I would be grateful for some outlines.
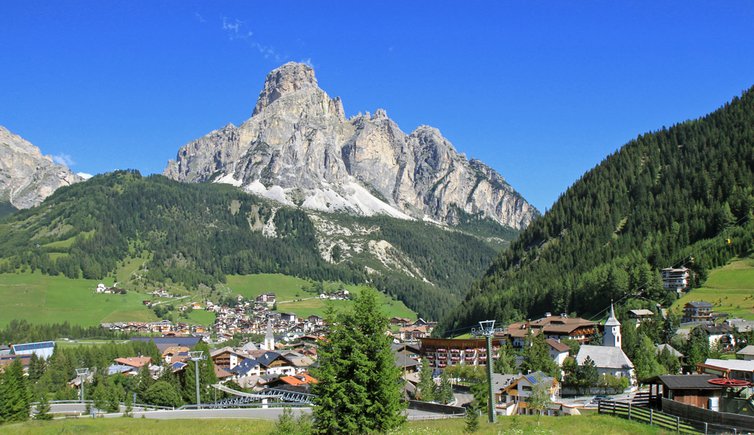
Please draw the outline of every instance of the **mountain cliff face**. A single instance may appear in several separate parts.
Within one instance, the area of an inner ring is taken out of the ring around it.
[[[14,207],[20,209],[29,208],[39,204],[59,187],[69,185],[83,180],[77,175],[72,173],[67,167],[54,163],[49,156],[43,156],[38,148],[19,136],[12,133],[0,125],[0,203],[9,203]]]
[[[427,219],[454,225],[470,217],[490,220],[515,229],[525,228],[537,214],[536,210],[496,172],[479,161],[466,159],[434,127],[422,126],[407,135],[379,108],[374,115],[360,115],[346,119],[340,98],[330,98],[318,85],[313,70],[305,64],[287,63],[269,74],[250,119],[238,127],[230,124],[186,145],[179,150],[176,160],[169,162],[163,174],[176,180],[188,182],[219,182],[233,184],[253,193],[287,204],[322,211],[340,211],[367,216],[382,214],[404,219]]]

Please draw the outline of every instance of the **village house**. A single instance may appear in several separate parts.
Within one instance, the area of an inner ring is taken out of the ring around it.
[[[210,351],[210,357],[216,367],[222,368],[227,370],[231,370],[241,363],[246,357],[232,348],[227,346],[223,348]]]
[[[645,309],[633,309],[628,311],[629,318],[634,319],[636,323],[637,329],[641,322],[648,320],[651,320],[655,315],[651,310]]]
[[[188,359],[188,352],[190,351],[189,347],[181,346],[169,346],[162,352],[161,356],[163,360],[166,364],[171,364],[178,361],[184,361]]]
[[[709,383],[709,381],[716,378],[718,376],[706,374],[697,374],[695,375],[664,375],[655,377],[647,381],[650,386],[650,400],[657,401],[661,398],[669,399],[686,404],[706,409],[715,408],[715,404],[721,397],[723,390],[722,386]]]
[[[554,339],[549,338],[545,341],[548,346],[550,356],[557,365],[558,367],[562,367],[565,360],[568,356],[570,351],[570,347],[569,346]]]
[[[556,378],[548,376],[540,371],[524,375],[519,375],[508,381],[506,385],[495,392],[498,403],[503,404],[503,408],[506,409],[506,414],[529,414],[533,412],[527,408],[527,400],[532,394],[535,388],[540,385],[548,391],[551,402],[557,400],[560,393],[560,385]]]
[[[429,337],[431,333],[430,327],[427,325],[416,326],[412,325],[410,326],[403,326],[399,328],[399,336],[398,338],[402,341],[417,341],[422,338]]]
[[[679,268],[665,268],[661,270],[661,275],[663,282],[663,286],[665,289],[672,290],[679,294],[689,289],[690,287],[690,273],[689,269],[685,267]]]
[[[711,303],[704,301],[690,301],[684,305],[684,312],[682,320],[683,323],[696,322],[711,322],[713,318],[712,310],[713,306]]]
[[[747,345],[747,346],[737,352],[736,353],[737,358],[749,361],[754,360],[754,345]]]
[[[530,331],[532,335],[544,334],[546,338],[551,338],[555,340],[560,341],[567,339],[573,340],[583,344],[593,337],[598,332],[597,323],[580,318],[571,318],[564,314],[556,317],[548,313],[544,317],[534,321],[517,322],[509,325],[506,329],[504,333],[515,349],[523,349]]]

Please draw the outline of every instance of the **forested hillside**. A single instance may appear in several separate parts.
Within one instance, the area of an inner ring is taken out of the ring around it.
[[[659,269],[684,264],[695,271],[700,282],[708,269],[724,264],[732,256],[746,253],[752,249],[752,187],[754,183],[754,92],[753,88],[708,116],[637,137],[588,172],[561,196],[551,210],[525,230],[511,247],[496,258],[483,279],[475,283],[464,301],[444,322],[445,331],[451,331],[487,318],[503,321],[537,316],[545,312],[576,312],[580,315],[596,314],[612,300],[631,295],[668,304],[674,296],[662,290]]]
[[[0,272],[11,272],[23,269],[40,270],[47,274],[96,279],[113,274],[119,263],[130,258],[148,258],[143,279],[149,283],[174,282],[188,289],[224,282],[226,274],[280,273],[318,280],[342,281],[347,283],[372,282],[380,289],[396,297],[424,316],[437,319],[460,300],[462,290],[481,274],[495,255],[495,248],[480,237],[415,221],[403,221],[384,217],[364,218],[319,214],[319,221],[347,222],[366,229],[363,243],[382,241],[390,244],[388,260],[407,264],[390,267],[365,253],[327,261],[323,257],[313,217],[299,209],[285,207],[245,193],[229,185],[179,183],[160,176],[143,177],[136,171],[120,171],[95,177],[86,182],[60,189],[39,207],[15,213],[0,223]]]

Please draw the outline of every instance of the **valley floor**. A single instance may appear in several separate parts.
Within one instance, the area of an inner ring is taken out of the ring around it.
[[[121,418],[105,419],[88,419],[69,419],[44,422],[31,421],[26,423],[3,426],[1,431],[6,434],[49,434],[72,433],[106,433],[111,435],[136,433],[143,434],[176,434],[239,433],[262,434],[271,433],[275,425],[273,421],[251,420],[174,420],[164,421],[148,419]],[[533,416],[501,417],[495,425],[480,421],[479,434],[568,434],[591,435],[618,434],[660,434],[667,433],[654,427],[613,417],[601,415],[566,417],[539,417]],[[399,430],[397,434],[457,434],[464,433],[465,422],[463,418],[453,419],[409,422]]]

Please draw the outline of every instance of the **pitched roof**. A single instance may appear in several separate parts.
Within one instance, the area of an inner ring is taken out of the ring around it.
[[[145,365],[148,365],[151,361],[151,357],[129,357],[125,358],[117,358],[114,360],[116,363],[132,367],[139,368]]]
[[[571,348],[567,345],[557,340],[550,338],[545,340],[548,345],[552,348],[558,352],[569,352]]]
[[[633,364],[625,354],[620,347],[606,346],[582,345],[577,355],[576,359],[578,364],[582,365],[588,356],[594,363],[597,368],[634,368]]]
[[[696,308],[712,308],[713,306],[712,304],[706,301],[690,301],[685,305],[690,306]]]
[[[163,351],[162,352],[162,356],[164,357],[169,354],[173,355],[177,355],[184,352],[188,352],[190,350],[188,347],[182,346],[169,346]]]
[[[302,373],[297,375],[291,376],[283,376],[279,378],[280,381],[290,385],[296,386],[305,385],[313,383],[317,383],[318,381],[307,373]]]
[[[735,353],[738,355],[754,355],[754,345],[747,345],[747,346]]]
[[[231,377],[235,374],[221,367],[217,366],[212,366],[214,367],[214,371],[217,378],[220,379]]]
[[[654,314],[651,310],[645,309],[632,309],[634,310],[629,310],[629,312],[638,317],[643,316],[654,316]]]
[[[672,355],[678,358],[682,358],[685,356],[669,344],[660,344],[656,346],[658,354],[662,352],[663,350],[668,349],[671,355]]]
[[[671,390],[691,389],[702,390],[714,390],[723,388],[722,386],[710,384],[708,380],[718,378],[714,375],[702,374],[696,374],[692,375],[665,375],[657,376],[649,380],[649,383],[656,384],[662,384]]]
[[[747,372],[754,372],[754,360],[727,360],[708,358],[704,363],[705,365],[723,369],[728,370],[740,371]]]

